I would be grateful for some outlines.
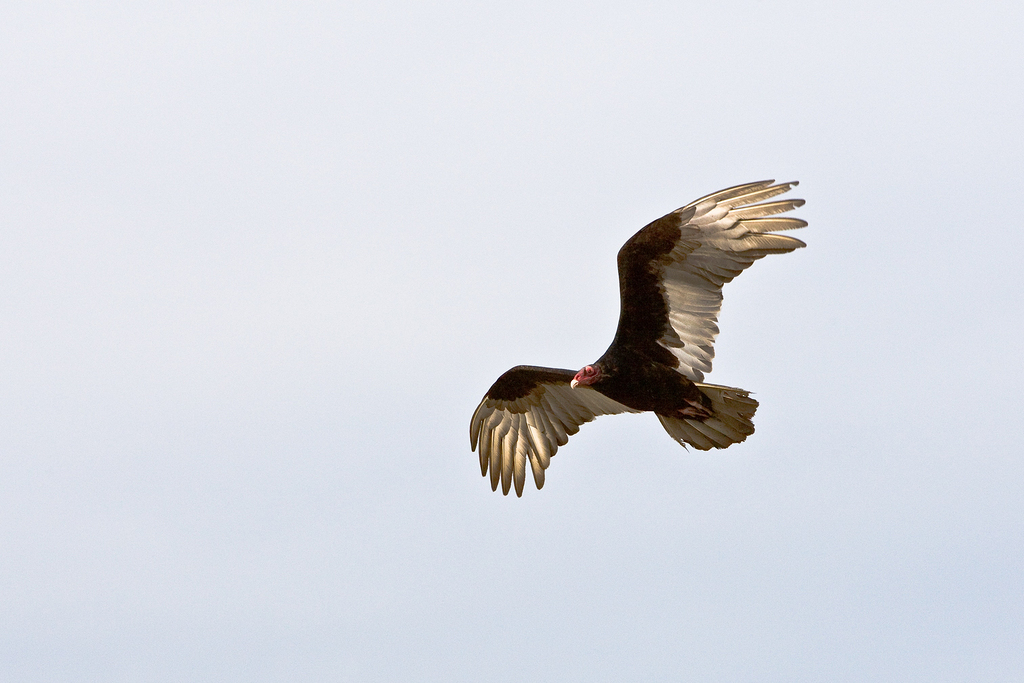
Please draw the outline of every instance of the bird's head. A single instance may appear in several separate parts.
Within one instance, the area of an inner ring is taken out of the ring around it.
[[[591,385],[598,381],[602,376],[601,369],[595,365],[587,365],[576,374],[570,384],[573,389],[580,385]]]

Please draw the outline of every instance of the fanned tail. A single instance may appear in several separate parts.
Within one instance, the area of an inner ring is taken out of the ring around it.
[[[711,400],[713,412],[712,416],[702,421],[694,419],[670,417],[658,414],[658,418],[669,435],[682,444],[688,444],[699,450],[709,450],[713,448],[724,448],[743,441],[755,430],[751,420],[758,406],[758,402],[749,396],[749,392],[742,389],[717,385],[697,383],[696,386]]]

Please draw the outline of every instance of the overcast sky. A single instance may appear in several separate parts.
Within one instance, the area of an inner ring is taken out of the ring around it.
[[[1024,364],[1021,359],[1024,135],[1024,10],[1019,2],[687,3],[13,2],[0,8],[0,679],[16,681],[1004,681],[1024,679]],[[760,402],[753,437],[722,452],[683,451],[650,415],[606,417],[586,426],[554,458],[542,492],[529,481],[523,499],[492,493],[468,444],[469,416],[497,375],[517,363],[577,368],[598,358],[612,338],[618,312],[615,250],[642,225],[710,191],[765,178],[797,180],[807,249],[761,261],[726,288],[712,382],[751,389]]]

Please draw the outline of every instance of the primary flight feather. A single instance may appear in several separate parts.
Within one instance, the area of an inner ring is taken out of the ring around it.
[[[471,448],[478,451],[482,475],[489,475],[493,491],[500,485],[506,496],[512,487],[521,497],[528,463],[538,489],[542,488],[551,458],[583,424],[602,414],[654,411],[672,439],[704,451],[740,442],[755,431],[751,419],[758,405],[746,390],[703,383],[705,372],[710,372],[723,286],[755,261],[769,254],[786,253],[805,246],[802,241],[776,232],[806,227],[806,221],[781,214],[803,205],[802,199],[766,201],[798,185],[767,180],[728,188],[695,201],[647,225],[626,242],[617,256],[620,290],[620,315],[615,337],[602,358],[578,371],[519,365],[502,374],[488,391],[473,414],[470,427]]]

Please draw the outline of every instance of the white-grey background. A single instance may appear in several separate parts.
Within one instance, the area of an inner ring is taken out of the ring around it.
[[[0,20],[0,679],[15,681],[964,681],[1010,681],[1024,678],[1024,470],[1021,383],[1024,114],[1024,13],[1019,2],[881,2],[330,3],[4,3]],[[617,322],[616,249],[646,222],[720,187],[771,177],[800,182],[807,249],[760,262],[727,288],[713,382],[750,388],[761,402],[754,437],[721,453],[684,452],[649,415],[605,418],[585,427],[554,459],[545,489],[507,498],[491,492],[468,445],[469,415],[498,374],[519,362],[577,368],[602,354]]]

